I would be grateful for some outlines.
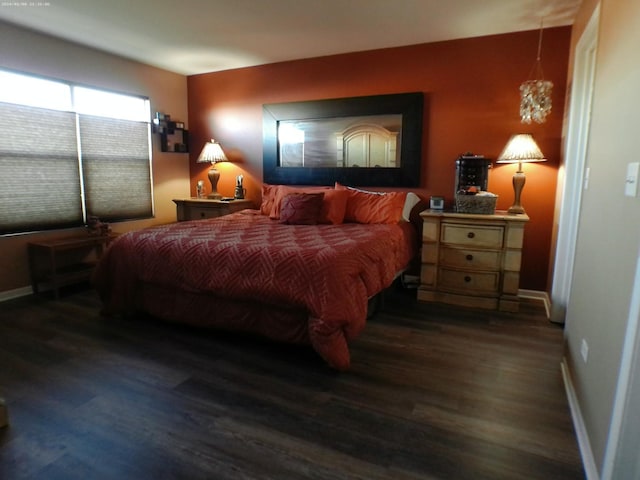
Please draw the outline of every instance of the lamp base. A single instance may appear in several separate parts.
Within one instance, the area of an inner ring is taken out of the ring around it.
[[[208,172],[208,177],[211,184],[212,189],[211,193],[207,195],[207,199],[221,199],[222,195],[217,192],[217,186],[220,175],[216,169],[212,167]]]
[[[512,184],[513,182],[514,194],[514,204],[506,211],[510,214],[524,214],[525,211],[521,204],[521,195],[526,179],[524,172],[522,170],[522,165],[523,164],[519,163],[518,171],[514,174]]]
[[[523,207],[522,206],[514,205],[507,210],[508,215],[509,214],[525,214],[525,211]]]

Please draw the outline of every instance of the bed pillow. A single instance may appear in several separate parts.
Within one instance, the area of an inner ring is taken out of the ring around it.
[[[280,223],[288,224],[307,225],[313,225],[318,223],[323,204],[324,193],[291,193],[283,197],[280,212]]]
[[[344,220],[349,193],[347,190],[332,190],[323,191],[324,195],[322,208],[319,223],[328,224],[342,224]]]
[[[403,220],[403,213],[407,192],[373,192],[351,188],[336,183],[335,190],[346,190],[349,192],[344,221],[368,224],[390,224],[397,223]]]
[[[269,216],[271,213],[280,186],[278,185],[262,184],[262,197],[260,209],[260,214]]]
[[[303,187],[282,185],[278,185],[276,189],[272,205],[269,215],[271,219],[279,220],[280,216],[282,202],[285,196],[295,193],[323,193],[326,191],[331,190],[331,187]]]
[[[417,204],[421,202],[421,198],[416,194],[412,192],[408,192],[406,198],[405,203],[403,208],[402,219],[408,222],[411,221],[411,214],[413,209]]]

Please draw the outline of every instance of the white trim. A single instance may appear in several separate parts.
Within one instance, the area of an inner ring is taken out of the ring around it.
[[[587,480],[599,480],[599,476],[589,439],[584,420],[582,415],[565,357],[560,364],[568,402],[575,431],[580,451]]]
[[[547,318],[550,318],[551,304],[550,298],[547,292],[534,290],[523,289],[519,289],[518,294],[519,298],[526,298],[535,300],[543,302],[545,309]]]
[[[620,450],[624,452],[630,448],[628,435],[623,435],[623,425],[630,423],[627,416],[634,415],[637,407],[633,398],[638,396],[639,385],[632,386],[638,357],[640,350],[640,330],[639,326],[640,320],[640,251],[636,267],[634,285],[630,305],[619,373],[614,401],[612,415],[602,468],[604,480],[614,479],[624,463],[624,458],[620,458]]]
[[[564,323],[566,310],[570,296],[579,223],[582,190],[585,186],[586,161],[589,137],[593,93],[594,89],[600,8],[599,2],[576,46],[573,73],[573,81],[567,126],[566,152],[564,156],[564,177],[559,176],[558,195],[556,202],[560,211],[559,215],[554,268],[552,281],[551,296],[553,302],[552,321],[556,323]]]
[[[23,287],[16,289],[4,291],[0,292],[0,303],[6,301],[21,297],[27,296],[33,294],[32,286]]]

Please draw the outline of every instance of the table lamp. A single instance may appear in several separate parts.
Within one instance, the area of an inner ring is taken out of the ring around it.
[[[203,148],[198,158],[197,163],[201,163],[210,162],[212,166],[208,172],[208,176],[212,189],[211,193],[206,197],[210,199],[219,199],[223,196],[217,192],[217,186],[220,176],[220,174],[215,167],[215,163],[229,161],[219,143],[212,139],[208,142],[207,142]]]
[[[495,163],[518,163],[518,171],[513,175],[514,203],[508,210],[509,214],[524,214],[525,211],[521,204],[520,196],[526,180],[525,175],[522,169],[522,163],[537,162],[546,161],[540,149],[530,134],[516,134],[511,137],[504,149]]]

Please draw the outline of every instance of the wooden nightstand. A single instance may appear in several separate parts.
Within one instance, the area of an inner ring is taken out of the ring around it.
[[[245,209],[254,208],[253,201],[245,199],[225,201],[208,199],[192,198],[187,199],[174,199],[173,201],[177,207],[177,221],[183,221],[213,218],[230,214]]]
[[[518,293],[524,228],[529,219],[527,215],[512,215],[499,211],[492,215],[451,213],[442,211],[426,210],[420,214],[423,220],[421,283],[418,292],[418,300],[440,302],[478,308],[494,309],[513,312],[518,311],[519,305]]]
[[[78,283],[89,280],[96,263],[108,245],[117,235],[113,234],[93,236],[88,234],[83,236],[33,242],[27,243],[31,281],[34,294],[39,294],[41,282],[50,284],[56,300],[59,296],[59,290],[61,286]]]

